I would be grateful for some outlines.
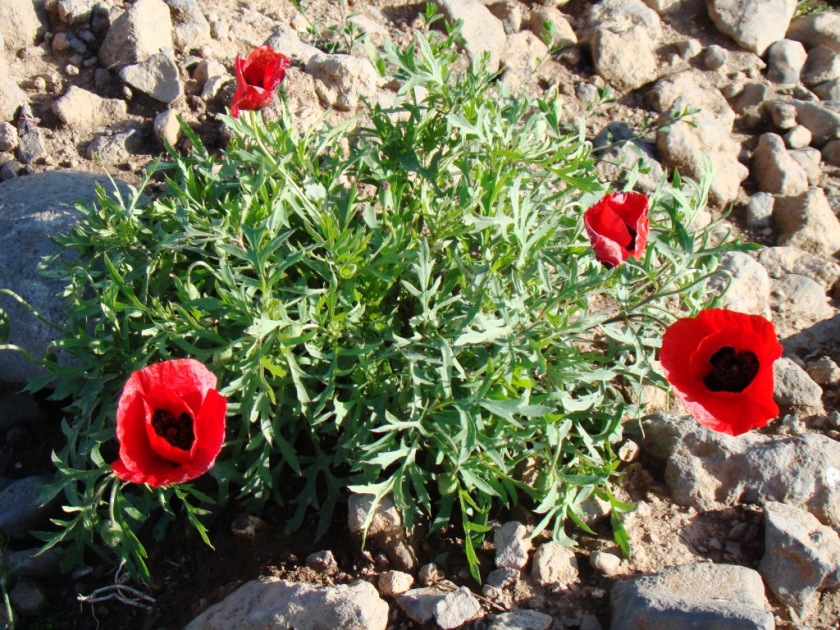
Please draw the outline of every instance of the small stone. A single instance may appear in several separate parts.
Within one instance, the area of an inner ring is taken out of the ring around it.
[[[495,563],[498,568],[506,568],[521,569],[528,563],[528,554],[531,548],[531,542],[527,535],[527,530],[520,522],[510,521],[498,528],[494,535],[494,542],[496,549]]]
[[[434,614],[437,603],[443,600],[448,592],[439,587],[427,587],[429,588],[412,589],[396,597],[396,602],[403,613],[416,623],[422,626],[430,622],[434,619]]]
[[[495,616],[488,626],[486,630],[548,630],[551,626],[553,622],[553,618],[547,614],[532,610],[518,610],[513,612],[503,613]]]
[[[812,133],[805,126],[798,125],[786,133],[784,137],[785,143],[789,149],[799,149],[809,146],[812,140]]]
[[[828,164],[832,166],[840,166],[840,139],[836,140],[833,140],[827,143],[822,149],[821,154],[822,159]]]
[[[775,382],[774,397],[779,406],[790,407],[819,408],[822,406],[821,400],[823,392],[821,387],[812,380],[804,370],[791,360],[786,358],[781,358],[774,363],[774,376]]]
[[[717,45],[711,45],[707,49],[703,59],[704,65],[710,70],[717,70],[726,65],[728,58],[727,50]]]
[[[311,554],[305,560],[306,566],[312,569],[323,573],[327,575],[331,575],[338,572],[339,569],[338,564],[331,550],[322,550]]]
[[[788,130],[794,128],[797,124],[797,108],[788,103],[775,103],[769,108],[774,124],[782,131]]]
[[[410,574],[399,571],[386,571],[381,573],[378,579],[378,586],[380,594],[387,597],[394,597],[402,594],[408,591],[414,585],[414,579]]]
[[[486,577],[486,584],[498,589],[502,589],[520,580],[521,576],[521,572],[517,569],[503,568],[492,570]]]
[[[806,371],[813,381],[822,386],[830,386],[840,382],[840,367],[829,356],[823,356],[810,364]]]
[[[434,611],[435,620],[440,628],[447,630],[458,628],[481,615],[482,609],[480,604],[469,589],[461,587],[457,590],[450,593],[435,604]]]
[[[590,555],[589,562],[591,567],[597,571],[605,575],[610,576],[616,575],[620,571],[621,559],[616,555],[606,552],[596,551]]]
[[[677,47],[680,57],[686,60],[692,59],[701,53],[703,49],[700,41],[696,39],[692,38],[677,42]]]
[[[638,457],[640,453],[640,448],[638,444],[632,440],[627,439],[620,447],[618,453],[620,460],[627,463],[635,461]]]
[[[231,532],[238,537],[253,540],[256,536],[257,531],[265,527],[266,523],[261,519],[255,516],[245,513],[236,516],[231,524]]]
[[[767,77],[772,81],[782,84],[794,84],[798,83],[802,69],[807,58],[807,53],[802,43],[796,41],[784,39],[776,42],[771,45],[768,51],[768,70]]]
[[[24,164],[30,164],[47,153],[44,147],[41,130],[37,128],[33,128],[19,136],[18,156],[20,161]]]
[[[801,80],[804,85],[810,87],[829,81],[840,78],[840,56],[836,52],[829,48],[824,46],[816,46],[808,52],[808,56],[801,74]]]
[[[765,192],[758,192],[750,197],[749,201],[746,208],[746,223],[749,228],[756,229],[760,229],[770,227],[772,223],[774,200],[773,195]]]
[[[40,585],[35,580],[25,577],[21,577],[8,595],[15,610],[21,615],[25,617],[34,617],[42,610],[46,604],[46,597]]]
[[[67,64],[64,69],[66,75],[70,77],[77,76],[79,75],[80,71],[79,67],[75,65],[71,64]]]
[[[17,147],[18,143],[18,133],[16,128],[12,124],[5,121],[0,121],[0,151],[10,151]]]
[[[158,114],[155,118],[153,126],[155,136],[162,145],[165,142],[174,147],[180,139],[182,132],[175,110],[169,109]]]
[[[425,586],[429,586],[442,580],[444,576],[442,572],[435,563],[427,563],[421,567],[418,573],[418,579],[421,584]]]
[[[573,551],[556,541],[550,541],[540,546],[534,555],[532,570],[532,576],[535,581],[542,586],[549,586],[566,587],[578,579],[578,563]]]

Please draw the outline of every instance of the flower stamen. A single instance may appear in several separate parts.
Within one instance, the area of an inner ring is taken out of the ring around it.
[[[721,348],[710,357],[709,362],[713,367],[712,371],[703,379],[709,390],[717,392],[721,391],[739,393],[748,387],[755,377],[759,369],[759,362],[756,354],[748,350],[738,352],[732,347],[726,346]]]
[[[166,411],[158,409],[154,413],[152,420],[152,426],[156,434],[165,440],[174,447],[188,452],[191,448],[195,439],[193,428],[193,420],[191,416],[183,411],[178,418]]]

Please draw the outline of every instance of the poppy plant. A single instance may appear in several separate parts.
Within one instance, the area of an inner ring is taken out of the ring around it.
[[[677,320],[663,334],[660,355],[661,365],[678,398],[683,402],[700,424],[714,430],[733,435],[738,435],[765,425],[780,412],[774,398],[773,363],[781,356],[782,350],[771,322],[760,316],[741,313],[724,309],[706,309],[695,317]]]
[[[648,222],[648,198],[643,194],[635,192],[615,192],[607,195],[584,212],[584,225],[597,259],[606,266],[612,267],[619,266],[630,256],[638,260],[643,254],[647,241],[649,227]]]
[[[254,50],[244,59],[237,56],[234,66],[237,86],[231,102],[231,114],[234,118],[238,118],[240,110],[258,110],[269,104],[274,95],[275,88],[284,80],[286,69],[292,65],[290,61],[286,56],[274,51],[270,46],[262,46]]]
[[[116,434],[120,445],[119,458],[111,466],[118,479],[135,483],[144,483],[157,487],[188,481],[202,475],[212,467],[224,441],[227,400],[215,390],[217,377],[198,361],[191,359],[176,359],[154,364],[133,373],[129,378],[123,390],[117,406]]]

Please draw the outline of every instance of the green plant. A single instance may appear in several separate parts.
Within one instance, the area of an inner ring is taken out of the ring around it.
[[[832,10],[832,4],[836,4],[836,0],[833,2],[830,0],[800,0],[797,4],[794,16],[798,16],[807,15],[824,12]]]
[[[311,24],[307,29],[310,43],[320,49],[332,54],[341,53],[350,54],[356,46],[362,44],[366,35],[353,19],[358,13],[348,13],[345,4],[345,0],[336,0],[335,5],[339,13],[337,21],[326,25],[319,25]],[[300,12],[305,15],[305,7],[299,7]]]
[[[366,123],[296,129],[287,113],[279,122],[265,123],[258,112],[224,119],[233,135],[227,150],[212,156],[186,126],[194,151],[153,167],[150,177],[165,177],[166,189],[158,198],[100,196],[71,235],[57,239],[75,257],[54,257],[43,269],[64,282],[69,324],[54,349],[74,358],[64,365],[45,357],[48,374],[29,383],[30,390],[54,386],[53,398],[66,401],[66,447],[53,457],[59,473],[50,494],[64,493],[67,515],[44,540],[67,550],[67,564],[82,563],[87,548],[125,565],[133,575],[148,580],[144,541],[162,536],[175,517],[187,517],[207,541],[201,514],[233,499],[253,511],[272,501],[296,507],[289,527],[299,527],[308,509],[319,510],[322,532],[346,490],[393,497],[409,528],[423,519],[436,528],[456,521],[464,531],[465,551],[477,578],[476,552],[493,514],[522,500],[541,517],[536,531],[548,529],[560,540],[569,519],[586,531],[581,505],[593,494],[611,502],[616,539],[628,549],[619,514],[631,508],[614,499],[608,483],[618,464],[612,450],[625,415],[636,415],[643,385],[667,386],[652,365],[661,331],[678,308],[694,313],[712,302],[704,287],[722,252],[735,246],[727,237],[712,244],[713,225],[698,229],[694,220],[705,203],[709,183],[664,182],[650,199],[650,235],[643,257],[610,269],[596,261],[583,230],[582,212],[603,195],[583,128],[568,128],[553,92],[540,99],[509,92],[478,65],[456,74],[456,33],[425,33],[403,51],[389,45],[373,61],[402,84],[394,107],[371,106]],[[210,474],[194,482],[155,489],[119,482],[112,473],[115,403],[130,372],[171,357],[194,357],[214,372],[229,403],[227,440]]]

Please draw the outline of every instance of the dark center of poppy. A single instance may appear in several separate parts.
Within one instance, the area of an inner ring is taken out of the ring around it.
[[[722,347],[710,357],[709,361],[713,369],[704,379],[705,385],[712,391],[720,391],[738,393],[742,392],[754,379],[759,369],[759,362],[757,356],[752,352],[748,350],[737,352],[731,347]]]
[[[635,248],[637,233],[635,230],[628,226],[627,225],[627,229],[629,233],[631,238],[629,243],[625,249],[632,252]]]
[[[185,412],[181,413],[177,418],[172,414],[166,411],[158,409],[154,413],[152,420],[152,426],[156,434],[161,437],[174,447],[186,451],[190,450],[195,439],[193,428],[193,420],[190,415]]]

